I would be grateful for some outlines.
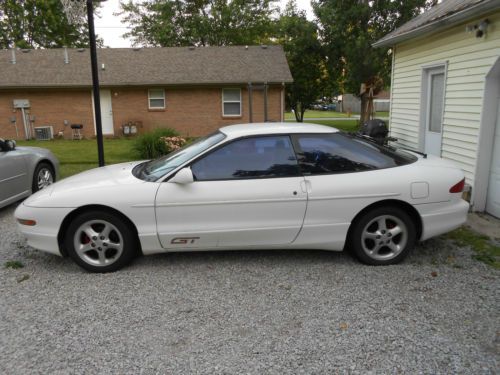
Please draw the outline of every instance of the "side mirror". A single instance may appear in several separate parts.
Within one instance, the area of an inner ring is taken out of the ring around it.
[[[181,184],[188,184],[194,182],[194,178],[192,172],[190,168],[183,168],[176,173],[175,176],[170,179],[169,182]]]
[[[16,146],[16,142],[13,140],[6,140],[0,139],[0,151],[10,151],[14,150]]]

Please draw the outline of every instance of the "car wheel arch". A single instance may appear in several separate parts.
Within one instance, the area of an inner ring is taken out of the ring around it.
[[[87,206],[82,206],[75,209],[66,215],[62,222],[57,236],[59,248],[61,253],[66,258],[68,255],[67,251],[64,246],[65,235],[70,224],[74,218],[83,213],[89,211],[95,210],[104,211],[116,215],[122,219],[132,230],[137,240],[138,248],[138,253],[142,256],[142,249],[138,234],[137,228],[133,222],[124,214],[120,211],[114,208],[108,206],[102,205],[85,205]]]
[[[346,239],[347,239],[346,244],[347,244],[350,237],[352,231],[355,226],[354,224],[368,212],[375,209],[382,207],[396,207],[401,209],[405,211],[410,217],[415,225],[416,233],[416,237],[417,241],[420,239],[423,231],[423,226],[421,217],[417,210],[410,204],[404,201],[392,199],[388,200],[384,200],[375,202],[366,207],[359,212],[353,219],[350,224]]]
[[[55,166],[52,161],[51,161],[48,159],[40,159],[42,160],[38,160],[36,164],[34,166],[31,173],[31,183],[32,185],[35,178],[35,172],[39,165],[44,164],[46,164],[50,167],[54,177],[54,182],[56,182],[56,178],[57,178],[56,174],[56,170]]]

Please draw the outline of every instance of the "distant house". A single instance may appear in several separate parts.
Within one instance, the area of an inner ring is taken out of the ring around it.
[[[357,113],[361,113],[361,101],[360,97],[353,94],[343,94],[338,97],[339,102],[339,106],[337,107],[337,111],[342,112]],[[374,101],[373,99],[374,108],[375,112],[388,112],[390,105],[390,92],[383,90],[374,95]]]
[[[103,133],[108,136],[122,135],[125,124],[134,124],[139,133],[158,127],[169,127],[177,129],[182,135],[197,136],[204,135],[224,125],[246,122],[283,121],[284,105],[284,85],[293,81],[282,47],[278,46],[230,47],[206,47],[98,49],[98,59]],[[68,138],[72,136],[71,124],[82,124],[84,137],[93,137],[95,133],[89,49],[40,49],[36,50],[0,50],[0,137],[22,139],[34,133],[33,128],[51,127],[54,133]]]
[[[500,116],[499,112],[500,82],[500,0],[444,0],[439,4],[405,24],[375,43],[374,47],[391,47],[393,55],[390,122],[391,135],[399,139],[400,144],[454,161],[465,171],[467,183],[471,185],[471,201],[474,210],[486,211],[500,218]]]

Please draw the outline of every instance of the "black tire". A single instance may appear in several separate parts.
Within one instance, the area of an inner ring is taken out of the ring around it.
[[[122,218],[115,214],[104,211],[95,210],[85,212],[77,216],[70,224],[65,234],[64,244],[69,256],[80,266],[90,272],[100,273],[113,272],[122,268],[130,263],[138,253],[139,243],[134,231]],[[86,235],[92,233],[92,236]]]
[[[371,265],[385,265],[396,264],[402,261],[412,249],[416,241],[416,231],[415,224],[410,216],[404,211],[397,207],[387,206],[389,207],[380,207],[369,211],[355,221],[349,236],[349,247],[357,259],[363,263]]]
[[[32,186],[32,192],[34,193],[48,186],[56,181],[55,173],[53,168],[51,164],[44,162],[40,162],[36,167],[33,175]]]

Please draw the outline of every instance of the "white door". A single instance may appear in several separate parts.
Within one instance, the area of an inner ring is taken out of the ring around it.
[[[425,153],[441,157],[442,130],[442,126],[444,103],[445,75],[444,68],[427,69],[427,74],[425,87],[426,93],[425,130],[424,129],[425,149]]]
[[[113,119],[112,104],[111,94],[111,90],[106,90],[104,89],[100,91],[101,115],[102,129],[103,135],[114,135]],[[93,94],[92,96],[92,103],[94,103]],[[95,123],[95,112],[94,114],[94,125]]]
[[[301,188],[304,178],[300,175],[296,158],[288,135],[250,138],[234,141],[205,156],[191,165],[195,181],[187,184],[180,184],[169,182],[162,183],[156,195],[156,214],[158,235],[163,248],[172,249],[242,247],[261,245],[279,245],[291,243],[300,231],[305,214],[307,202],[307,193]]]
[[[499,100],[496,126],[492,156],[490,173],[488,191],[487,195],[486,210],[489,213],[499,218],[500,218],[500,100]]]

